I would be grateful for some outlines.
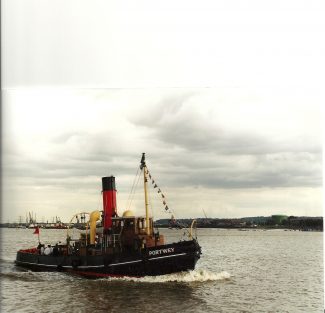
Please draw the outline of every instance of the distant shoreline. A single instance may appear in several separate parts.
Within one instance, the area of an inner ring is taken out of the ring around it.
[[[237,218],[196,218],[196,228],[212,228],[227,229],[250,230],[266,230],[281,229],[291,231],[316,231],[323,232],[323,217],[290,216],[282,215],[274,215],[266,217],[264,216]],[[40,223],[28,224],[30,223],[0,223],[0,228],[27,228],[32,229],[36,227],[47,229],[54,229],[79,228],[80,230],[79,224],[72,224],[60,222],[60,224]],[[190,226],[193,220],[193,219],[159,219],[154,222],[156,228],[186,228]]]
[[[314,232],[323,232],[323,229],[298,229],[279,227],[254,227],[256,228],[250,227],[206,227],[198,226],[197,229],[220,229],[229,230],[248,231],[261,231],[276,230],[293,231]],[[172,227],[164,225],[159,225],[156,227],[165,229],[168,228],[179,228],[177,227]]]
[[[264,230],[273,229],[278,229],[302,231],[323,231],[323,217],[313,217],[276,215],[266,217],[262,216],[229,219],[225,218],[200,218],[196,219],[197,228],[209,228],[232,229],[244,229],[248,230],[253,229],[260,229]],[[184,228],[191,224],[192,219],[180,219],[176,220],[164,219],[160,219],[155,222],[155,226],[163,228]]]

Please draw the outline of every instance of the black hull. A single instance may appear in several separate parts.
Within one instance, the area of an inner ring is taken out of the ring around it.
[[[192,240],[144,249],[137,253],[132,253],[125,251],[121,253],[109,254],[79,256],[75,255],[48,256],[22,251],[17,251],[16,265],[35,271],[60,271],[69,272],[92,278],[97,278],[109,276],[126,276],[137,277],[161,275],[190,270],[194,269],[197,261],[200,257],[201,249],[196,240]]]

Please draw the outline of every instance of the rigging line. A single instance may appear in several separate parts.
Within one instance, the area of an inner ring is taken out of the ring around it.
[[[148,190],[149,198],[150,211],[152,218],[154,215],[152,203],[151,195],[150,188],[146,189]]]
[[[134,178],[131,190],[129,194],[128,202],[129,202],[132,195],[134,191],[135,185],[136,180],[139,172],[139,168],[138,166],[136,174]]]
[[[184,229],[184,233],[183,236],[185,236],[186,232],[189,237],[190,233],[190,232],[188,228],[191,226],[189,225],[178,222],[178,218],[177,218],[175,213],[174,210],[173,210],[168,207],[168,211],[165,211],[166,214],[171,214],[171,218],[173,217],[176,223],[176,225],[182,227]]]
[[[155,215],[153,205],[152,206],[153,202],[151,196],[151,192],[150,190],[152,187],[152,185],[150,189],[150,185],[152,184],[147,184],[149,185],[147,189],[148,190],[149,198],[150,211],[152,219],[153,221],[154,217]],[[158,227],[156,226],[153,227],[157,230],[155,231],[159,231]],[[148,168],[147,167],[147,171],[148,175],[150,173]],[[153,225],[155,225],[154,220],[153,223]],[[152,179],[150,178],[149,178],[150,180]]]
[[[150,172],[149,171],[148,169],[149,176],[152,183],[153,184],[155,184],[155,187],[154,188],[158,187],[158,191],[159,189],[158,194],[159,192],[162,196],[163,194],[163,198],[162,202],[165,208],[166,208],[167,204],[166,196],[163,193],[160,187],[159,188],[156,182],[152,177]],[[171,213],[169,212],[165,210],[166,213]],[[167,209],[170,211],[172,211],[169,208]]]
[[[129,194],[126,207],[128,208],[129,207],[129,203],[131,196],[133,192],[134,186],[138,175],[139,169],[139,168],[138,166],[136,174],[134,178],[130,193]]]
[[[167,202],[165,194],[163,194],[164,196],[163,198],[166,204],[164,204],[164,208],[168,207],[168,211],[164,210],[166,214],[171,214],[171,218],[173,217],[176,222],[176,225],[181,226],[179,227],[185,228],[184,235],[187,233],[189,235],[190,235],[190,231],[188,229],[189,225],[179,223],[175,213],[167,204]],[[155,180],[152,178],[151,173],[150,173],[148,168],[147,168],[149,176],[151,180],[152,184],[155,184],[155,187],[153,188],[158,187],[158,186]],[[160,193],[162,193],[161,189],[159,186]],[[150,202],[151,204],[151,200],[150,198]],[[152,210],[152,207],[151,208]]]
[[[142,175],[141,176],[142,171],[142,169],[138,176],[138,179],[135,186],[133,194],[131,194],[131,197],[129,207],[127,207],[128,211],[131,207],[131,205],[134,198],[136,189],[139,183],[140,178]]]
[[[149,171],[148,169],[149,176],[152,182],[152,184],[156,184],[154,185],[159,188],[159,190],[158,193],[160,193],[164,195],[163,198],[162,202],[164,207],[164,212],[167,214],[171,214],[177,222],[177,217],[176,219],[175,214],[173,210],[169,208],[169,206],[167,204],[166,196],[165,195],[162,191],[160,187],[158,187],[157,183],[156,182],[152,177],[150,172]],[[151,198],[150,199],[150,204],[152,203]],[[153,212],[152,206],[151,205],[152,214]],[[166,211],[165,207],[166,209],[167,206],[168,208],[169,209]],[[151,197],[151,195],[149,196]]]

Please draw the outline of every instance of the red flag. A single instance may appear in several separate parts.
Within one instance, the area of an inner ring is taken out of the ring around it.
[[[39,236],[39,228],[37,225],[37,228],[36,226],[33,234],[38,234]]]

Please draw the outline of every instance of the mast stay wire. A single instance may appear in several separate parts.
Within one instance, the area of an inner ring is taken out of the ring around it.
[[[127,205],[127,210],[129,210],[131,206],[132,202],[134,198],[137,186],[138,186],[141,175],[144,168],[141,169],[139,174],[139,169],[138,167],[133,183],[130,194],[129,195]],[[184,236],[186,232],[187,233],[190,234],[188,229],[189,225],[185,225],[178,222],[177,219],[175,212],[166,205],[166,199],[164,195],[163,196],[165,208],[165,213],[170,213],[176,222],[176,225],[181,228],[185,228],[185,231]],[[153,209],[150,188],[148,188],[149,199],[150,211],[150,212],[153,217]],[[146,165],[146,170],[147,170],[146,174],[150,177],[147,177],[151,180],[152,184],[155,184],[154,188],[155,188],[159,187],[155,183],[151,175],[147,166]],[[160,188],[158,188],[158,193],[162,193]]]
[[[162,197],[163,201],[163,204],[165,208],[165,213],[171,215],[171,220],[174,220],[175,225],[180,228],[185,228],[186,232],[188,232],[189,234],[187,227],[188,229],[189,225],[183,224],[179,222],[178,223],[178,219],[173,209],[169,208],[169,206],[167,206],[167,202],[166,197],[162,192],[157,183],[152,177],[152,176],[147,166],[147,173],[153,185],[154,185],[153,188],[158,188],[158,193],[160,193]]]
[[[131,189],[131,190],[128,196],[126,207],[127,209],[129,206],[129,202],[132,195],[135,183],[139,170],[139,168],[137,168],[137,171],[135,176],[134,177],[133,183]]]
[[[142,170],[139,174],[139,169],[138,167],[133,183],[128,199],[127,204],[127,210],[131,209],[130,208],[135,195],[136,189],[138,185],[141,176]]]

